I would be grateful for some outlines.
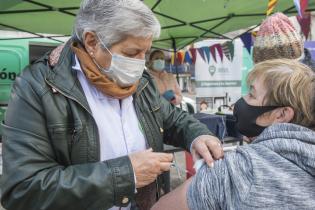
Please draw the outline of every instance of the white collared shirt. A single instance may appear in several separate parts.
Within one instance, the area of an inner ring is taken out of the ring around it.
[[[145,137],[141,128],[141,126],[136,114],[132,96],[122,99],[120,104],[119,100],[105,95],[89,82],[82,70],[79,61],[75,55],[75,64],[72,68],[78,71],[77,76],[80,82],[98,128],[100,141],[100,149],[101,161],[112,159],[127,155],[139,151],[144,151],[147,147]],[[119,209],[118,207],[114,207],[109,210]],[[129,207],[120,209],[131,209]]]

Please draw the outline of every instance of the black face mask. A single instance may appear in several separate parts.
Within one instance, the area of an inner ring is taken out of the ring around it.
[[[236,127],[241,134],[248,137],[255,137],[262,133],[263,131],[266,127],[260,126],[256,124],[256,121],[259,116],[274,109],[279,108],[279,106],[254,106],[247,104],[243,97],[235,103],[233,114],[236,119]]]

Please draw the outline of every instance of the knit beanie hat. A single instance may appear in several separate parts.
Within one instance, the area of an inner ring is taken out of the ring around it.
[[[257,34],[256,39],[254,43],[253,56],[254,62],[257,63],[267,60],[275,59],[279,58],[296,59],[300,58],[302,56],[303,48],[304,48],[302,39],[287,16],[282,13],[276,13],[263,21]]]

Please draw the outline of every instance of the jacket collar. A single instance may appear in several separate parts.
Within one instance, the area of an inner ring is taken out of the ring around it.
[[[57,63],[51,70],[48,75],[46,79],[47,83],[58,91],[59,91],[75,100],[82,105],[85,109],[91,113],[88,103],[76,74],[77,72],[74,70],[72,68],[75,63],[75,59],[74,54],[71,49],[70,46],[73,40],[71,38],[65,45],[61,53]],[[144,71],[142,78],[141,78],[136,92],[133,97],[138,97],[146,87],[150,80],[150,76],[148,72]]]
[[[67,96],[73,99],[82,105],[85,109],[91,113],[88,103],[86,99],[79,81],[76,76],[76,72],[72,70],[73,57],[73,53],[71,50],[70,46],[72,42],[71,38],[65,45],[60,55],[57,63],[51,70],[48,75],[46,79],[47,83],[58,91]]]

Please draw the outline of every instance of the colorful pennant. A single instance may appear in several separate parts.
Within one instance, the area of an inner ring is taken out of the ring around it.
[[[191,56],[189,52],[190,51],[186,51],[185,53],[184,60],[185,63],[189,63],[191,66],[192,62],[193,64]]]
[[[302,17],[298,16],[297,15],[297,19],[301,27],[301,29],[306,39],[307,39],[310,32],[311,22],[311,14],[309,13],[304,13],[304,15]]]
[[[213,57],[215,61],[216,63],[217,61],[216,56],[216,52],[217,50],[221,59],[221,63],[223,60],[223,53],[222,46],[220,44],[216,44],[210,47],[210,52]]]
[[[231,57],[231,61],[233,61],[234,57],[234,45],[232,41],[230,42],[228,42],[228,46],[230,51]]]
[[[177,54],[177,64],[182,64],[184,60],[184,52],[180,51],[178,51]]]
[[[303,17],[308,7],[308,0],[293,0],[295,6],[298,13],[300,17]]]
[[[178,51],[175,56],[174,52],[172,52],[171,57],[171,61],[172,65],[177,64],[189,63],[190,64],[195,64],[196,61],[197,51],[205,62],[209,63],[211,59],[211,54],[215,62],[217,62],[217,58],[216,56],[218,51],[218,53],[222,63],[223,61],[223,55],[227,55],[225,56],[231,61],[233,60],[234,56],[234,46],[232,41],[229,41],[222,44],[215,44],[211,46],[206,46],[199,48],[190,48],[189,50],[185,51]]]
[[[171,52],[171,64],[174,65],[175,63],[175,53],[173,52]]]
[[[190,48],[189,50],[191,54],[192,59],[192,63],[195,64],[196,60],[196,49],[194,48]]]
[[[294,2],[294,4],[299,15],[299,17],[302,17],[302,13],[301,8],[300,0],[293,0]]]
[[[308,0],[300,0],[300,3],[302,16],[304,16],[305,13],[308,8]]]
[[[207,63],[211,62],[210,61],[210,48],[208,47],[202,47],[207,59]]]
[[[203,48],[199,48],[197,49],[202,58],[205,63],[206,61]]]
[[[230,47],[231,43],[233,47],[233,57],[234,55],[234,46],[232,42],[228,41],[229,42],[224,42],[222,45],[222,49],[225,56],[225,58],[226,56],[228,60],[231,61],[233,60],[231,53],[231,45]]]
[[[269,16],[273,11],[278,1],[279,0],[269,0],[268,3],[268,5],[266,15]]]
[[[243,42],[245,47],[249,53],[250,54],[251,54],[252,38],[252,34],[247,32],[247,33],[242,34],[240,37],[242,41]]]

